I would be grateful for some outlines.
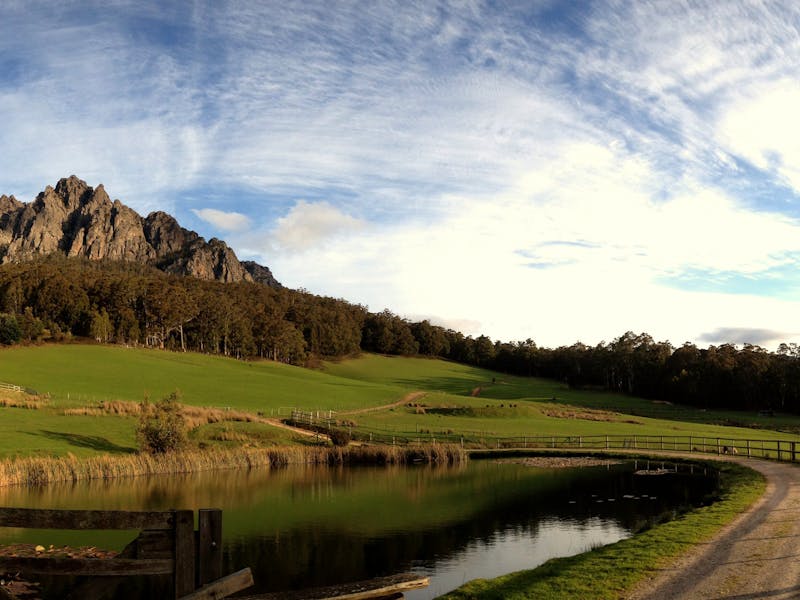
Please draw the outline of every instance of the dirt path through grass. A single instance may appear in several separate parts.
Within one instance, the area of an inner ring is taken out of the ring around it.
[[[760,471],[767,479],[767,489],[761,499],[709,542],[700,546],[637,588],[628,598],[632,600],[703,599],[728,600],[754,600],[759,599],[780,600],[800,597],[800,468],[794,465],[757,460],[735,459],[739,463]]]
[[[426,395],[429,392],[421,391],[415,391],[407,394],[400,400],[396,402],[382,406],[370,407],[355,410],[343,411],[339,411],[337,415],[348,416],[386,410],[415,402]]]
[[[386,410],[414,402],[427,394],[425,391],[415,391],[407,394],[400,400],[391,404],[380,406],[348,411],[342,411],[336,413],[340,416],[348,416],[377,411]],[[323,434],[285,424],[279,418],[266,418],[261,421],[279,428],[293,431],[298,434],[309,437],[319,436],[328,437]]]

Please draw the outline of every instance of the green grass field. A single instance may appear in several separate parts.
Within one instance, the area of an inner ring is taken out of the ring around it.
[[[429,390],[425,397],[417,401],[423,408],[405,406],[353,416],[358,426],[380,431],[412,435],[419,432],[440,433],[448,432],[497,436],[609,435],[674,436],[692,435],[697,437],[770,440],[779,439],[800,440],[797,436],[777,429],[796,430],[800,418],[789,415],[765,417],[753,413],[708,411],[676,404],[667,404],[605,392],[573,390],[558,382],[535,378],[516,377],[443,361],[414,358],[400,358],[369,355],[358,359],[326,364],[325,372],[355,381],[386,382],[411,390]]]
[[[744,439],[784,439],[800,441],[800,437],[776,429],[798,430],[800,418],[792,416],[761,417],[750,413],[719,413],[606,393],[572,390],[555,381],[510,376],[440,360],[366,355],[356,359],[324,363],[321,369],[311,370],[266,361],[252,362],[195,354],[107,346],[74,344],[0,349],[0,381],[28,387],[50,397],[43,409],[0,408],[0,456],[123,453],[135,450],[135,418],[108,416],[68,416],[60,413],[67,408],[98,405],[101,401],[159,399],[178,388],[186,405],[229,408],[266,416],[287,417],[291,408],[335,411],[362,429],[412,435],[422,432],[496,436],[687,435]],[[230,445],[240,443],[271,445],[301,442],[297,436],[261,423],[215,423],[191,432],[193,441]],[[398,403],[411,391],[424,392],[413,407]],[[729,426],[743,423],[751,428]]]
[[[147,396],[155,400],[177,389],[182,392],[182,402],[196,406],[227,407],[255,412],[273,409],[297,407],[308,409],[354,409],[393,402],[401,392],[394,386],[375,381],[354,381],[315,371],[272,362],[250,362],[193,353],[182,353],[109,346],[75,344],[12,348],[0,350],[0,381],[28,387],[40,393],[49,393],[57,406],[77,406],[105,400],[140,401]]]

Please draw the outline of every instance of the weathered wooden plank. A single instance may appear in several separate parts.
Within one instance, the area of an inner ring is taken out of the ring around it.
[[[208,583],[218,581],[222,576],[222,511],[218,509],[200,509],[198,515],[198,585],[202,586]]]
[[[150,559],[173,558],[174,546],[171,531],[157,530],[143,530],[135,541],[135,558],[146,559]]]
[[[116,511],[94,510],[62,510],[18,508],[0,508],[0,527],[8,527],[46,529],[105,529],[109,530],[126,529],[172,529],[174,520],[172,511]]]
[[[164,560],[118,559],[91,559],[48,557],[0,557],[0,571],[9,572],[19,572],[28,574],[112,576],[145,575],[167,575],[172,574],[175,565],[173,560]]]
[[[175,598],[179,598],[195,590],[195,546],[194,523],[194,514],[192,510],[175,510],[174,541],[175,573],[174,580]]]
[[[348,584],[303,590],[252,595],[239,598],[239,600],[374,600],[381,598],[389,598],[406,591],[423,588],[429,586],[429,578],[407,573]]]
[[[96,599],[103,599],[111,597],[117,587],[127,579],[123,576],[109,576],[107,577],[95,577],[85,578],[72,588],[64,600],[84,600],[89,598]],[[119,559],[133,559],[137,558],[137,552],[138,538],[129,543],[120,553],[116,558]]]
[[[253,585],[253,578],[250,568],[246,568],[205,585],[193,592],[181,598],[180,600],[220,600],[249,587]]]

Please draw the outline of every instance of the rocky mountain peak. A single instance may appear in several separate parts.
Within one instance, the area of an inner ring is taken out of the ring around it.
[[[255,281],[274,287],[281,287],[266,266],[244,267],[224,241],[216,239],[207,242],[195,232],[185,229],[169,214],[157,211],[144,218],[118,200],[112,201],[101,184],[94,189],[73,174],[58,181],[55,187],[47,186],[32,203],[23,203],[10,196],[0,196],[0,263],[26,261],[37,256],[60,252],[68,256],[83,257],[93,260],[122,260],[153,265],[167,272],[226,282]]]
[[[60,179],[57,183],[55,189],[48,186],[43,193],[42,200],[60,200],[63,205],[69,209],[73,209],[82,205],[90,199],[94,191],[92,187],[88,186],[86,182],[73,175],[69,177]]]

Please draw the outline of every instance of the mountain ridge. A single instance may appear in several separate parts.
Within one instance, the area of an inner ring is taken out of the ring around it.
[[[59,253],[69,257],[84,257],[90,260],[117,260],[147,264],[169,273],[225,282],[255,281],[271,287],[282,287],[268,268],[251,261],[241,261],[224,241],[214,238],[207,241],[196,232],[183,228],[174,217],[160,210],[143,217],[119,200],[111,200],[101,182],[95,189],[75,175],[58,180],[56,187],[48,186],[30,203],[21,202],[13,196],[0,195],[0,264],[26,261],[40,256]]]

